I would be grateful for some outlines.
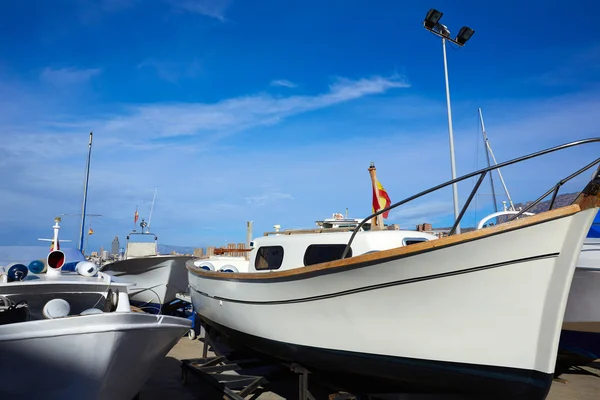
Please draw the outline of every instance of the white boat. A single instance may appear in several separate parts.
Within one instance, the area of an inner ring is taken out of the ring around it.
[[[596,215],[594,222],[588,232],[580,253],[569,293],[559,345],[555,377],[576,365],[585,365],[600,358],[600,230],[600,215]],[[503,210],[498,211],[495,200],[495,191],[491,173],[490,180],[496,212],[482,219],[478,225],[478,229],[482,228],[485,223],[497,217],[519,214],[527,217],[535,214],[516,210],[505,182],[499,168],[497,172],[509,203],[508,208],[505,201]],[[479,109],[479,114],[488,164],[490,166],[490,156],[495,166],[497,164],[496,159],[490,145],[484,125],[481,109]]]
[[[132,304],[140,307],[149,312],[157,313],[163,307],[176,299],[176,293],[187,292],[188,280],[185,263],[194,258],[193,256],[175,255],[159,255],[157,244],[157,236],[149,232],[143,232],[145,221],[141,221],[142,232],[131,232],[127,237],[127,244],[124,259],[107,264],[102,267],[101,271],[113,276],[135,283],[135,287],[130,292],[130,300]],[[135,237],[137,241],[130,240]]]
[[[420,232],[401,230],[380,230],[271,235],[255,239],[250,256],[250,270],[244,274],[208,271],[188,263],[191,297],[195,310],[211,331],[223,335],[230,343],[282,361],[297,363],[342,389],[357,394],[400,392],[451,393],[492,397],[536,400],[545,398],[551,385],[564,313],[575,266],[585,236],[600,205],[596,188],[600,183],[600,170],[572,205],[493,227],[440,238]],[[379,214],[430,192],[480,174],[479,184],[490,170],[571,146],[600,140],[591,139],[553,148],[466,175],[440,185],[381,210]]]
[[[130,283],[115,282],[109,275],[98,272],[94,264],[85,262],[77,263],[76,272],[63,272],[62,268],[67,262],[62,251],[56,250],[48,255],[46,272],[35,274],[21,270],[20,280],[9,282],[10,270],[0,278],[0,295],[3,301],[11,303],[9,307],[0,307],[0,368],[3,372],[3,383],[0,387],[0,399],[99,399],[130,400],[136,396],[156,365],[191,327],[191,320],[131,311],[127,289]]]
[[[600,238],[594,237],[588,237],[584,243],[579,259],[571,287],[561,337],[559,359],[560,372],[565,371],[573,365],[585,365],[600,358]]]

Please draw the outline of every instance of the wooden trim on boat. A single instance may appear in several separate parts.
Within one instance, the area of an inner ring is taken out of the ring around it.
[[[251,280],[255,279],[266,280],[304,274],[312,273],[316,271],[346,267],[357,264],[371,263],[378,260],[384,260],[390,258],[409,256],[424,252],[446,247],[506,232],[573,215],[583,210],[578,204],[571,205],[548,211],[525,218],[516,220],[486,228],[414,244],[357,256],[304,267],[280,271],[248,273],[226,273],[218,274],[212,271],[207,271],[198,267],[186,264],[187,269],[198,276],[214,279],[235,280]],[[586,202],[586,207],[590,208],[590,202]],[[598,196],[589,196],[596,198]]]

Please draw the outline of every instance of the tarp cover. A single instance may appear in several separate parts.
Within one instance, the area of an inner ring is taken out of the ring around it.
[[[590,229],[588,233],[587,237],[592,238],[600,238],[600,211],[599,211],[596,216]]]
[[[0,265],[5,266],[11,263],[21,263],[27,266],[31,261],[41,259],[45,260],[49,253],[49,246],[0,246]],[[79,250],[71,248],[63,248],[59,249],[64,252],[66,257],[66,262],[85,261],[85,258]]]

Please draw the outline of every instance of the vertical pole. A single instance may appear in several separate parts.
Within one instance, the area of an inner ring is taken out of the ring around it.
[[[376,170],[373,161],[368,169],[371,178],[372,186],[375,198],[379,203],[379,193],[377,183],[376,174]],[[383,217],[381,213],[375,217],[372,218],[371,225],[371,230],[383,230]],[[379,211],[380,207],[374,211]]]
[[[454,146],[453,133],[451,109],[450,94],[448,74],[447,60],[446,51],[446,41],[444,37],[442,37],[443,57],[444,61],[445,77],[446,88],[447,108],[448,117],[449,137],[450,149],[451,167],[451,171],[452,179],[456,179],[456,172],[454,152]],[[458,200],[458,194],[457,183],[452,184],[453,194],[454,210],[455,222],[458,218],[459,213]],[[461,233],[460,224],[456,227],[456,233],[459,234]]]
[[[85,225],[85,221],[87,202],[87,192],[89,177],[90,166],[91,156],[92,140],[93,134],[91,131],[89,137],[88,151],[88,155],[86,165],[86,174],[84,186],[84,190],[83,197],[84,197],[82,207],[82,217],[80,230],[79,243],[79,249],[83,254],[84,235]]]
[[[247,227],[246,244],[246,248],[248,248],[250,247],[250,243],[252,240],[253,222],[254,221],[247,221]]]

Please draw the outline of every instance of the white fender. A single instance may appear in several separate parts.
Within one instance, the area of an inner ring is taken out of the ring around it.
[[[235,273],[239,272],[237,268],[235,266],[231,265],[223,265],[219,270],[219,272],[231,272]]]

